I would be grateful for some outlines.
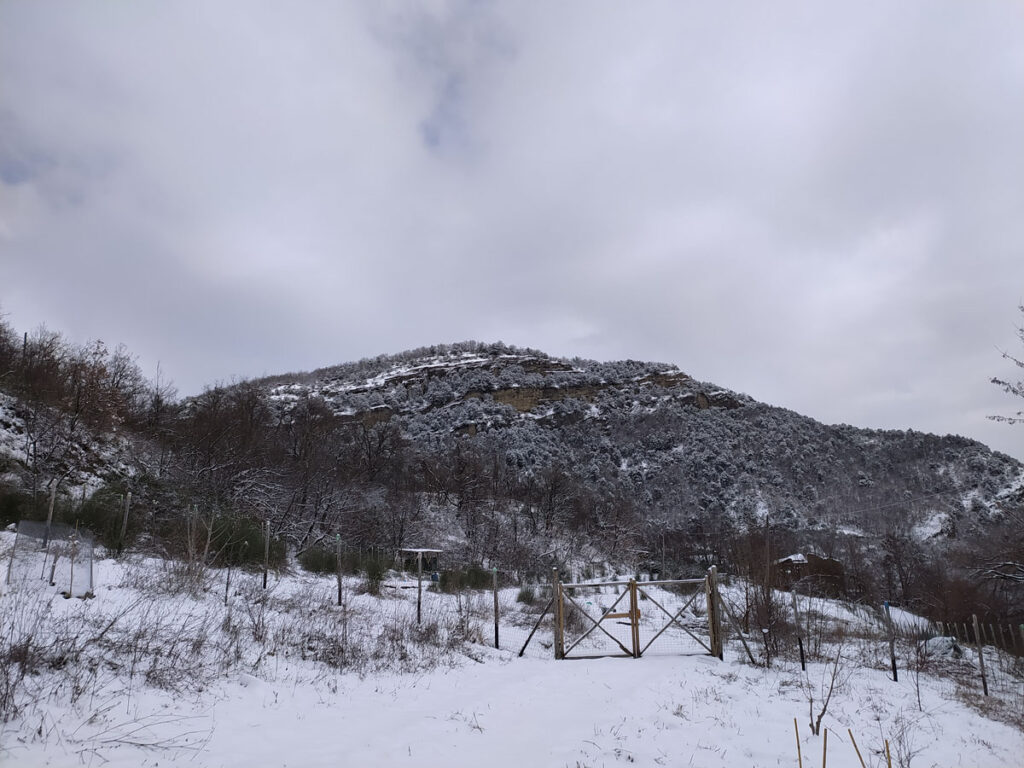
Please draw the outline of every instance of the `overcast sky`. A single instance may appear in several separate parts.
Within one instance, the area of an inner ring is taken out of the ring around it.
[[[1024,430],[984,418],[1022,408],[987,381],[1022,373],[1001,359],[998,348],[1024,355],[1015,333],[1024,294],[1024,4],[1015,1],[787,2],[257,2],[70,3],[0,0],[0,310],[19,331],[45,324],[77,341],[124,342],[151,376],[158,362],[184,395],[218,381],[313,368],[435,343],[474,339],[536,347],[555,355],[669,361],[694,376],[830,422],[964,434],[1024,459]]]

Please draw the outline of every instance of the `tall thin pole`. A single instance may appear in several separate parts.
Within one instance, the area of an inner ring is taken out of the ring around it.
[[[639,627],[638,623],[639,619],[638,592],[637,584],[635,579],[630,579],[629,583],[630,607],[630,620],[632,651],[633,658],[639,658],[641,653],[639,635]]]
[[[558,569],[552,567],[552,589],[554,609],[554,639],[553,646],[555,659],[560,659],[564,658],[564,625],[563,621],[564,609],[562,591]]]
[[[973,613],[972,617],[975,639],[978,655],[980,672],[983,685],[983,692],[986,697],[989,695],[987,680],[984,662],[983,645],[983,640],[980,633],[977,615]]]
[[[337,592],[338,590],[337,603],[340,608],[343,603],[343,587],[342,564],[342,555],[340,534],[336,534],[336,562],[337,584]]]
[[[495,566],[493,569],[493,588],[494,610],[494,648],[499,649],[499,608],[498,585],[498,570]]]
[[[417,554],[418,572],[417,593],[417,624],[421,623],[422,588],[422,551],[418,551]]]
[[[76,522],[75,531],[70,543],[70,571],[68,597],[69,598],[73,597],[74,564],[78,541],[78,527]]]
[[[887,599],[884,603],[884,608],[886,620],[888,627],[891,664],[894,682],[898,682],[898,672],[895,651],[895,631],[891,616],[890,605]]]
[[[125,498],[123,517],[119,540],[119,551],[123,550],[125,544],[127,527],[132,495],[131,491],[128,491]]]
[[[661,533],[662,555],[662,569],[661,573],[660,578],[664,579],[667,578],[667,565],[666,554],[665,533],[663,530]]]
[[[802,632],[797,605],[796,593],[791,586],[791,596],[794,619],[797,631],[797,637],[802,672],[806,670],[804,646],[802,638]]]
[[[43,544],[44,548],[48,548],[51,532],[52,522],[55,505],[55,498],[57,487],[57,482],[54,480],[51,490],[46,527]]]
[[[264,557],[263,580],[263,590],[267,588],[269,562],[270,542],[270,521],[268,518],[265,522],[265,548]]]
[[[705,580],[706,604],[706,610],[709,626],[709,634],[711,654],[721,660],[723,656],[723,642],[720,610],[721,606],[717,583],[717,566],[712,565],[708,570]]]
[[[19,534],[16,530],[16,536],[11,551],[11,555],[7,571],[6,582],[9,586],[12,580],[13,564],[14,562],[16,549],[19,537]]]

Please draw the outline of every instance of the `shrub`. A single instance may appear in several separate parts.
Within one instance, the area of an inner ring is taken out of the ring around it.
[[[314,547],[304,551],[298,555],[298,559],[301,566],[306,570],[313,573],[323,574],[328,573],[336,573],[338,566],[338,559],[336,553],[326,549],[318,547]],[[343,557],[343,566],[345,560]]]
[[[378,558],[370,558],[366,563],[366,591],[370,594],[379,596],[381,583],[387,570],[385,566],[384,561]]]
[[[124,510],[124,494],[119,486],[105,485],[91,495],[77,511],[67,510],[61,516],[67,523],[73,525],[77,523],[94,534],[98,542],[110,550],[118,546]],[[139,533],[138,516],[129,515],[125,544],[131,543]]]
[[[3,487],[0,491],[0,527],[5,527],[11,523],[16,523],[22,519],[32,519],[33,508],[31,494],[13,489]]]
[[[532,606],[536,600],[536,591],[532,585],[523,585],[520,589],[517,596],[517,602]]]
[[[485,589],[492,586],[492,573],[477,566],[471,566],[464,570],[455,570],[445,571],[440,574],[438,587],[441,592],[452,593],[468,589]]]
[[[578,608],[572,604],[567,604],[563,613],[563,625],[566,632],[571,635],[579,635],[589,628],[590,624]]]
[[[217,559],[221,565],[242,566],[257,566],[263,564],[265,543],[264,526],[259,522],[239,517],[221,519],[215,522],[211,550],[218,553]],[[278,567],[284,563],[286,552],[284,541],[271,537],[269,559],[271,567]]]
[[[363,569],[363,559],[358,552],[343,551],[341,556],[342,558],[342,569],[344,573],[351,575],[358,575]]]

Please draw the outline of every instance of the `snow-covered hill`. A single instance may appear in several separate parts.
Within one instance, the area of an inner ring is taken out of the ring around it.
[[[538,351],[470,342],[418,350],[292,376],[273,377],[260,382],[269,398],[285,417],[299,404],[313,399],[341,418],[369,426],[394,423],[412,443],[434,451],[457,439],[499,459],[515,472],[538,474],[551,467],[568,468],[589,487],[604,495],[625,491],[649,519],[668,521],[676,527],[706,525],[711,518],[754,521],[769,512],[773,524],[782,528],[856,531],[875,534],[898,527],[926,537],[968,537],[1001,515],[1006,506],[1020,507],[1024,465],[969,439],[907,431],[885,431],[826,425],[712,384],[699,382],[670,365],[629,361],[607,363],[552,358]]]

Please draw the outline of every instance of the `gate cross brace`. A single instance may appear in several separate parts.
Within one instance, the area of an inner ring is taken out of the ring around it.
[[[674,623],[711,654],[711,649],[699,638],[695,635],[686,627],[677,620],[682,614],[696,599],[700,592],[694,594],[687,603],[683,605],[674,616],[657,601],[641,588],[640,592],[646,596],[650,601],[669,617],[669,622],[656,633],[640,652],[640,655],[647,650],[656,639]]]
[[[600,620],[595,620],[567,593],[563,592],[563,596],[569,600],[593,625],[590,629],[579,638],[567,649],[563,653],[563,658],[596,628],[601,630],[621,648],[628,656],[633,657],[633,652],[629,650],[616,638],[612,635],[600,625]],[[628,591],[621,594],[612,606],[612,610],[628,593]]]

